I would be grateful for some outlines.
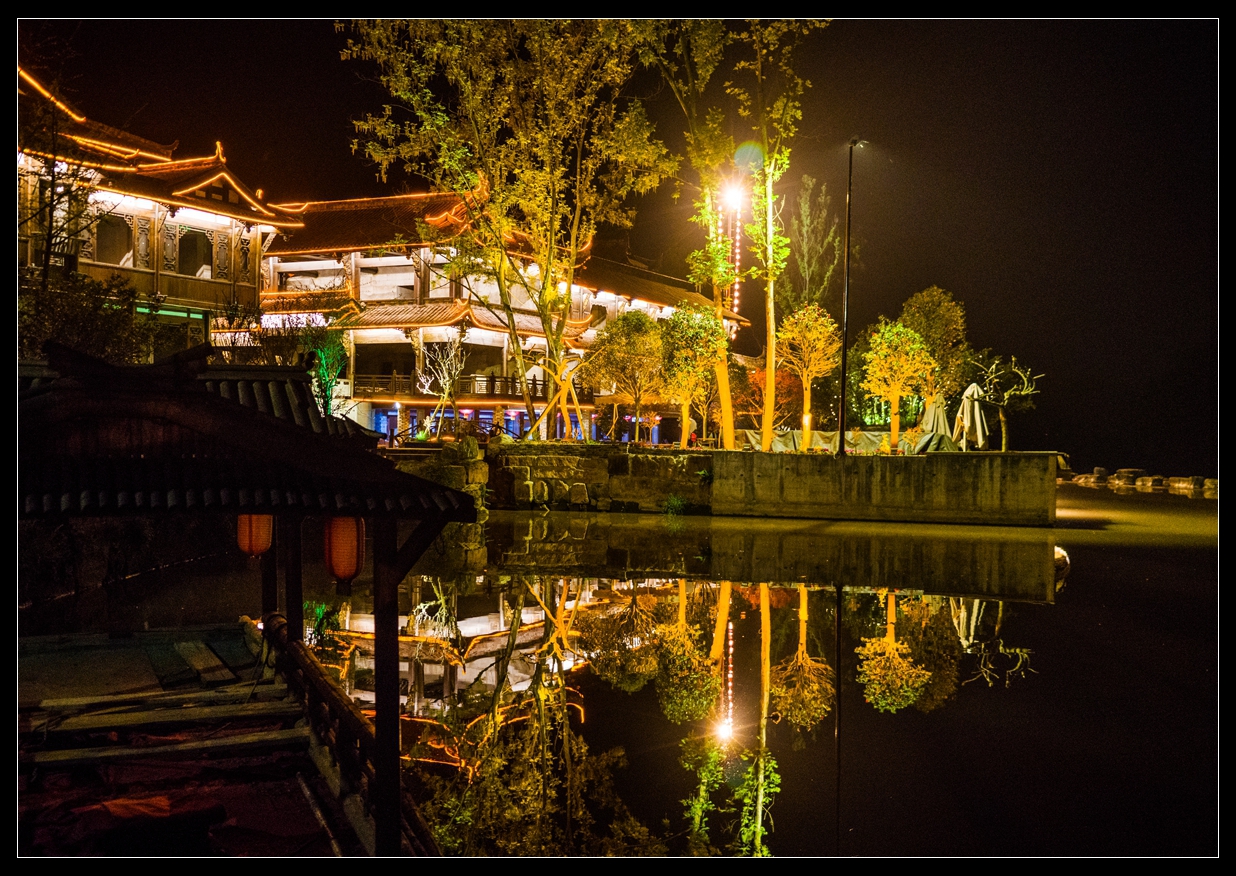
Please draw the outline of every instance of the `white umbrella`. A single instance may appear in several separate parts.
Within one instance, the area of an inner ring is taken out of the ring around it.
[[[952,438],[964,450],[973,449],[986,450],[988,443],[988,430],[981,404],[984,394],[978,383],[971,383],[964,392],[956,420]]]

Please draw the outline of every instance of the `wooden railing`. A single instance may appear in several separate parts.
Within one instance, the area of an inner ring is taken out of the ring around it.
[[[359,794],[368,812],[374,783],[373,755],[375,748],[375,730],[372,722],[345,693],[304,643],[287,637],[287,625],[281,615],[268,615],[265,620],[264,636],[280,658],[279,666],[290,690],[303,705],[307,721],[314,734],[333,755],[343,786]],[[400,782],[400,827],[406,852],[416,856],[441,856],[442,852],[412,797]]]
[[[417,375],[374,375],[356,374],[353,381],[352,398],[357,399],[380,397],[435,400],[439,397],[439,382],[431,379],[424,387]],[[512,402],[522,402],[523,397],[518,378],[480,374],[462,375],[456,382],[454,395],[458,399],[479,397]],[[534,377],[528,379],[529,392],[534,402],[547,402],[556,390],[553,382]],[[581,403],[592,403],[592,393],[577,382],[574,387]]]

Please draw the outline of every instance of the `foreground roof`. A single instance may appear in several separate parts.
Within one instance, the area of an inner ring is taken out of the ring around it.
[[[430,518],[451,521],[475,521],[473,497],[398,471],[390,461],[363,447],[376,444],[368,431],[323,425],[317,430],[283,369],[209,369],[185,354],[154,366],[117,367],[61,349],[49,350],[52,375],[29,381],[19,395],[19,519],[55,519],[78,516],[123,516],[186,513],[273,513]]]

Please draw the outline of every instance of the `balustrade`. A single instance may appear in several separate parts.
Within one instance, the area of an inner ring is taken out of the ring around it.
[[[434,399],[438,397],[440,384],[436,379],[422,380],[420,375],[371,375],[357,374],[354,379],[353,398],[384,397]],[[507,401],[523,401],[518,377],[507,377],[496,375],[472,374],[460,376],[456,381],[454,394],[456,398],[490,397]],[[554,390],[553,382],[534,377],[528,379],[528,388],[533,401],[546,402],[552,397]],[[574,389],[581,401],[592,399],[592,393],[577,382]]]

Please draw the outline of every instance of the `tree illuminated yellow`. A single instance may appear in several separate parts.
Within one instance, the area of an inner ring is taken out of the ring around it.
[[[787,317],[777,332],[776,341],[777,356],[783,367],[798,377],[803,384],[803,450],[810,449],[812,426],[811,405],[811,386],[814,379],[830,374],[840,363],[841,338],[837,324],[823,309],[815,305],[808,305]]]
[[[900,323],[881,319],[871,340],[870,349],[864,356],[866,375],[861,385],[864,390],[885,400],[890,404],[890,448],[896,448],[899,436],[900,414],[900,401],[902,396],[919,393],[923,384],[935,370],[936,364],[920,335]]]

